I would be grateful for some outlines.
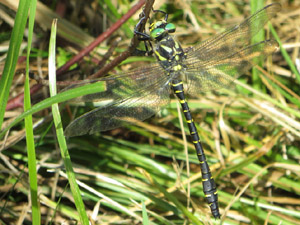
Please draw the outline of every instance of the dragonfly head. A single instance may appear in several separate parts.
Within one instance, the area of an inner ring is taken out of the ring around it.
[[[153,41],[159,41],[163,38],[170,33],[174,33],[176,29],[175,25],[172,23],[168,23],[164,20],[158,20],[160,21],[153,22],[150,26],[149,31],[150,29],[150,36]]]

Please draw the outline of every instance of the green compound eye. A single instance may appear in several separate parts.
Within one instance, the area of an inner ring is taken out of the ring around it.
[[[159,36],[163,34],[164,30],[163,28],[157,28],[153,30],[150,34],[151,38],[154,39],[158,38]]]
[[[175,32],[176,28],[176,26],[172,23],[168,23],[165,27],[166,30],[170,33],[171,33]]]

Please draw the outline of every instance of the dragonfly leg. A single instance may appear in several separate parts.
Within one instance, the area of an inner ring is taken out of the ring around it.
[[[142,17],[137,24],[134,29],[134,34],[137,35],[138,35],[138,39],[142,41],[142,40],[149,41],[150,39],[150,35],[142,32],[138,30],[140,29],[138,28],[140,28],[142,23],[146,20],[146,17]]]
[[[156,10],[152,9],[153,12],[156,13],[161,13],[165,15],[165,16],[164,20],[167,21],[168,19],[168,14],[165,12],[161,10]]]

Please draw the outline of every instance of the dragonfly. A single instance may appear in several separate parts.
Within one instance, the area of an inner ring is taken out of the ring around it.
[[[134,30],[139,39],[149,43],[152,51],[158,62],[98,79],[106,85],[105,91],[94,94],[83,96],[82,100],[89,102],[97,100],[106,100],[106,104],[82,115],[68,125],[65,131],[65,136],[70,137],[110,130],[122,126],[127,122],[135,120],[142,121],[152,116],[169,103],[171,93],[177,96],[182,108],[198,158],[202,175],[203,192],[212,214],[216,218],[220,218],[217,189],[214,179],[211,172],[194,122],[185,95],[185,91],[190,94],[197,94],[221,88],[230,88],[237,77],[243,74],[255,65],[253,59],[263,60],[278,49],[278,44],[274,39],[266,40],[253,44],[252,39],[281,8],[281,4],[275,3],[266,6],[239,24],[195,46],[183,49],[171,34],[176,31],[176,26],[168,21],[168,14],[162,19],[151,23],[149,28],[150,34],[138,31],[138,27],[144,18],[139,21]]]

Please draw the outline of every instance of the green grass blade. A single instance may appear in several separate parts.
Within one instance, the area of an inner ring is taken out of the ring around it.
[[[76,182],[75,174],[73,170],[69,153],[67,148],[66,141],[64,135],[58,104],[53,104],[52,106],[53,118],[56,130],[57,138],[61,151],[62,158],[63,158],[66,171],[70,185],[71,190],[73,195],[76,207],[79,214],[81,224],[88,225],[89,221],[86,213],[84,204],[81,197],[81,193],[79,188]],[[56,60],[55,61],[56,30],[56,26],[57,20],[54,20],[51,31],[50,43],[49,48],[49,83],[50,95],[53,96],[57,94],[56,87],[56,68],[55,64]]]
[[[147,213],[146,207],[144,201],[142,203],[142,211],[143,221],[143,225],[149,225],[149,219]]]
[[[116,18],[119,19],[123,16],[119,13],[118,14],[118,9],[116,8],[114,4],[112,4],[112,1],[108,0],[104,0],[106,7],[109,9],[110,13],[108,13],[108,15],[111,19],[115,19]],[[130,29],[128,25],[126,23],[122,25],[122,28],[125,32],[127,37],[132,37],[132,29]],[[103,8],[103,3],[99,3],[101,7],[102,6]],[[111,17],[113,17],[115,18],[113,18]]]
[[[255,67],[252,69],[252,73],[253,87],[254,88],[263,92],[265,92],[265,88],[259,76],[259,72]],[[253,14],[257,11],[261,9],[265,6],[265,1],[259,0],[251,0],[250,2],[251,10],[251,14]],[[253,43],[257,43],[262,41],[265,40],[265,33],[263,29],[262,28],[253,38]],[[256,59],[254,59],[255,64],[261,66],[263,65],[263,61],[260,61],[260,62]]]
[[[296,78],[298,81],[299,84],[300,82],[300,76],[299,72],[292,61],[292,60],[287,52],[283,46],[281,41],[275,30],[272,25],[269,25],[270,30],[275,39],[279,44],[280,48],[280,50],[283,56],[291,70],[296,76]]]
[[[36,162],[35,145],[34,140],[33,129],[32,114],[25,117],[26,140],[27,148],[28,162],[29,176],[30,192],[32,212],[32,224],[41,224],[40,207],[38,197],[37,173],[37,166]],[[29,110],[31,107],[30,93],[29,76],[29,63],[30,55],[32,40],[34,23],[36,8],[36,0],[32,0],[30,6],[29,22],[28,31],[28,42],[27,51],[26,68],[26,72],[24,92],[24,111]]]
[[[9,91],[12,83],[17,62],[19,54],[20,46],[22,41],[27,20],[27,17],[30,4],[30,0],[19,1],[18,9],[16,15],[14,26],[12,32],[5,64],[0,82],[0,129],[3,123],[5,110],[7,102],[9,95]]]

